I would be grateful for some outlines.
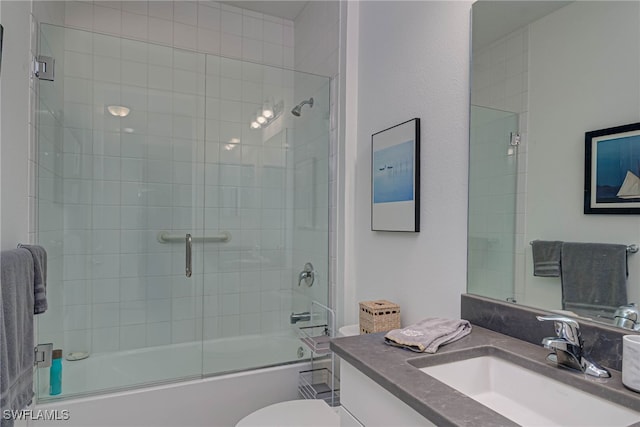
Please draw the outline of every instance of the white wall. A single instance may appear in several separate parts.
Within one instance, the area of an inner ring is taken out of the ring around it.
[[[2,142],[0,150],[1,166],[1,183],[2,205],[0,230],[2,250],[15,248],[18,242],[28,242],[29,206],[28,199],[30,179],[29,170],[30,124],[32,120],[29,113],[30,91],[30,23],[31,1],[3,1],[0,5],[2,12],[2,24],[4,28],[4,37],[2,71],[0,82],[2,94],[2,117],[0,125],[0,137]]]
[[[355,164],[353,188],[346,190],[355,197],[354,211],[345,213],[354,220],[346,225],[347,233],[353,232],[353,252],[347,277],[354,279],[344,284],[346,288],[355,286],[355,292],[345,291],[356,299],[345,299],[345,322],[357,322],[357,301],[385,298],[401,305],[403,325],[430,316],[458,317],[460,295],[466,288],[467,184],[469,85],[469,30],[471,2],[411,2],[381,1],[359,3],[358,60],[357,81],[347,81],[347,85],[357,83],[357,140],[348,139],[345,144],[356,144],[355,158],[345,160]],[[414,117],[421,117],[421,231],[415,234],[407,233],[373,232],[370,228],[370,188],[371,134]]]
[[[637,55],[640,48],[640,35],[637,23],[640,12],[640,5],[636,2],[576,2],[532,24],[530,28],[529,91],[528,190],[526,242],[537,239],[548,240],[585,241],[630,244],[640,242],[640,222],[636,215],[583,215],[584,155],[584,132],[637,122],[640,117],[640,84],[638,77],[640,70]],[[532,277],[531,248],[526,244],[526,304],[548,306],[553,302],[560,309],[561,291],[559,279]],[[632,254],[629,258],[629,299],[636,302],[640,293],[637,283],[640,276],[640,257]],[[593,81],[601,82],[594,86]]]

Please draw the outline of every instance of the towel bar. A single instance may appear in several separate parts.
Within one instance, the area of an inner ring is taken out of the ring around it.
[[[194,242],[227,242],[231,240],[231,234],[227,231],[222,231],[219,235],[211,236],[193,237],[192,240]],[[162,243],[183,242],[185,241],[185,235],[173,235],[165,231],[163,231],[158,233],[157,238],[158,242]]]
[[[639,251],[640,247],[636,244],[629,244],[631,245],[627,245],[626,251],[629,253],[636,253]],[[532,245],[534,241],[530,241],[529,244]]]

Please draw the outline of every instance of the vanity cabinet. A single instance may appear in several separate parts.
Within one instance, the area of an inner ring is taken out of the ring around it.
[[[408,426],[436,426],[412,408],[347,362],[341,360],[340,367],[341,397],[341,404],[349,412],[341,415],[341,426],[351,426],[359,424],[350,424],[349,416],[353,417],[362,425],[367,427]]]

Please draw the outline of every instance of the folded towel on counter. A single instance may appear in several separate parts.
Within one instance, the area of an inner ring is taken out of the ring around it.
[[[471,332],[471,324],[466,320],[435,318],[428,318],[405,328],[391,330],[385,336],[385,343],[391,345],[405,348],[417,352],[435,353],[441,345],[444,345],[457,340],[467,335]]]
[[[34,337],[33,314],[34,295],[33,286],[34,272],[33,257],[27,249],[21,249],[0,252],[0,409],[19,411],[32,402],[33,393]],[[13,425],[13,420],[0,417],[0,425],[4,427]]]
[[[563,309],[572,310],[589,306],[600,309],[607,307],[613,309],[628,303],[626,284],[628,274],[627,265],[627,245],[595,243],[570,243],[566,242],[562,244],[561,266],[561,274]]]
[[[531,242],[532,246],[533,264],[533,275],[541,277],[560,277],[561,273],[561,257],[562,241],[546,241],[536,240]]]
[[[47,269],[47,254],[45,250],[42,246],[34,245],[25,245],[21,244],[17,247],[27,249],[31,254],[33,258],[34,268],[34,314],[43,314],[47,309],[46,289]]]

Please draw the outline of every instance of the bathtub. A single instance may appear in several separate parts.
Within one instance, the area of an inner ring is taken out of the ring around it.
[[[233,426],[241,418],[253,411],[270,404],[297,398],[298,371],[309,369],[308,352],[296,337],[255,335],[214,340],[201,343],[187,343],[114,353],[92,355],[87,359],[72,362],[64,361],[63,378],[63,392],[67,399],[47,400],[46,394],[33,409],[36,414],[46,414],[55,420],[38,419],[30,421],[29,425],[44,426]],[[90,390],[103,392],[122,388],[122,384],[145,384],[156,383],[148,387],[84,397]],[[193,379],[157,385],[159,382],[177,377]],[[204,378],[200,375],[203,366]]]

